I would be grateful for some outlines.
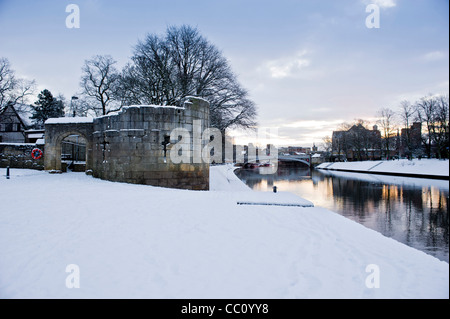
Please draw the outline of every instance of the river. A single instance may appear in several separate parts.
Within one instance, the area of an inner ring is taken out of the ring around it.
[[[377,175],[312,170],[308,168],[292,167],[279,167],[276,174],[266,175],[258,169],[246,170],[242,169],[236,172],[237,176],[255,191],[272,191],[275,185],[279,191],[291,192],[311,201],[317,206],[326,208],[387,236],[424,252],[449,263],[449,181]]]

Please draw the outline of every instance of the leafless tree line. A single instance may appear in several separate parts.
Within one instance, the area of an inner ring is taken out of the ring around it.
[[[397,109],[383,108],[378,111],[376,123],[381,134],[381,138],[377,139],[369,125],[368,121],[356,120],[352,123],[342,123],[338,129],[337,134],[341,131],[348,132],[348,134],[342,134],[341,138],[324,137],[323,142],[323,148],[327,154],[339,154],[347,158],[350,151],[360,160],[368,159],[369,149],[378,149],[383,158],[390,158],[394,152],[397,156],[418,157],[423,156],[441,158],[449,158],[449,95],[434,95],[430,94],[412,103],[406,100],[402,101]]]
[[[430,94],[411,104],[409,101],[402,101],[399,108],[400,109],[395,115],[399,124],[404,130],[404,135],[402,141],[410,154],[415,154],[424,155],[428,157],[449,158],[449,95],[434,95]],[[422,129],[422,133],[420,137],[422,143],[421,148],[414,140],[413,132],[410,128],[413,123],[420,123]]]
[[[129,105],[172,105],[181,106],[186,97],[191,96],[202,97],[210,103],[211,126],[219,129],[223,132],[230,128],[252,128],[256,126],[256,106],[233,72],[228,61],[217,47],[211,43],[195,28],[184,25],[180,27],[169,27],[164,35],[150,34],[136,45],[130,62],[121,71],[117,67],[117,61],[109,55],[97,55],[85,61],[80,82],[80,91],[70,101],[70,115],[84,116],[88,115],[95,116],[107,115]],[[7,59],[0,58],[0,107],[2,108],[9,103],[16,104],[22,102],[27,102],[27,98],[34,94],[35,82],[16,78]],[[60,100],[68,106],[63,97],[59,97]]]

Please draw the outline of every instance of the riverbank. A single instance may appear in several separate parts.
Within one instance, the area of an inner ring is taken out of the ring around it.
[[[386,236],[431,255],[445,262],[449,263],[448,226],[448,210],[449,180],[405,177],[325,170],[312,170],[308,168],[290,167],[278,167],[277,174],[273,175],[262,175],[256,170],[240,170],[236,173],[241,180],[255,191],[270,192],[275,184],[280,190],[298,195],[312,202],[317,206],[325,208],[357,222]]]
[[[418,159],[411,160],[401,159],[403,160],[383,161],[346,162],[337,162],[333,163],[327,162],[321,164],[315,169],[340,171],[345,172],[364,173],[382,175],[386,175],[410,177],[449,180],[449,160],[425,159],[418,160]]]
[[[175,299],[334,298],[449,298],[449,264],[379,234],[326,209],[315,207],[291,207],[259,205],[237,205],[237,198],[246,199],[246,192],[252,200],[267,201],[268,193],[254,193],[234,175],[232,166],[213,166],[211,170],[211,192],[199,192],[108,182],[78,173],[56,174],[27,170],[11,170],[11,180],[5,180],[5,170],[0,168],[0,198],[2,205],[0,219],[0,298],[142,298]],[[66,285],[67,265],[78,265],[80,272],[80,288],[68,289]],[[282,204],[285,199],[276,199]]]

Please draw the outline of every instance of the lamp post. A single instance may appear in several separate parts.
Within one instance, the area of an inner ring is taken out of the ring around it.
[[[78,97],[74,96],[72,96],[71,101],[71,109],[73,113],[73,117],[77,116],[76,115],[76,112],[73,106],[73,102],[74,100],[78,100]]]

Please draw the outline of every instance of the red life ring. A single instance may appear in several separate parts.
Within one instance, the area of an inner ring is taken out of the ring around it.
[[[31,155],[33,159],[37,160],[41,158],[42,158],[43,154],[43,153],[40,149],[36,148],[32,150]]]

